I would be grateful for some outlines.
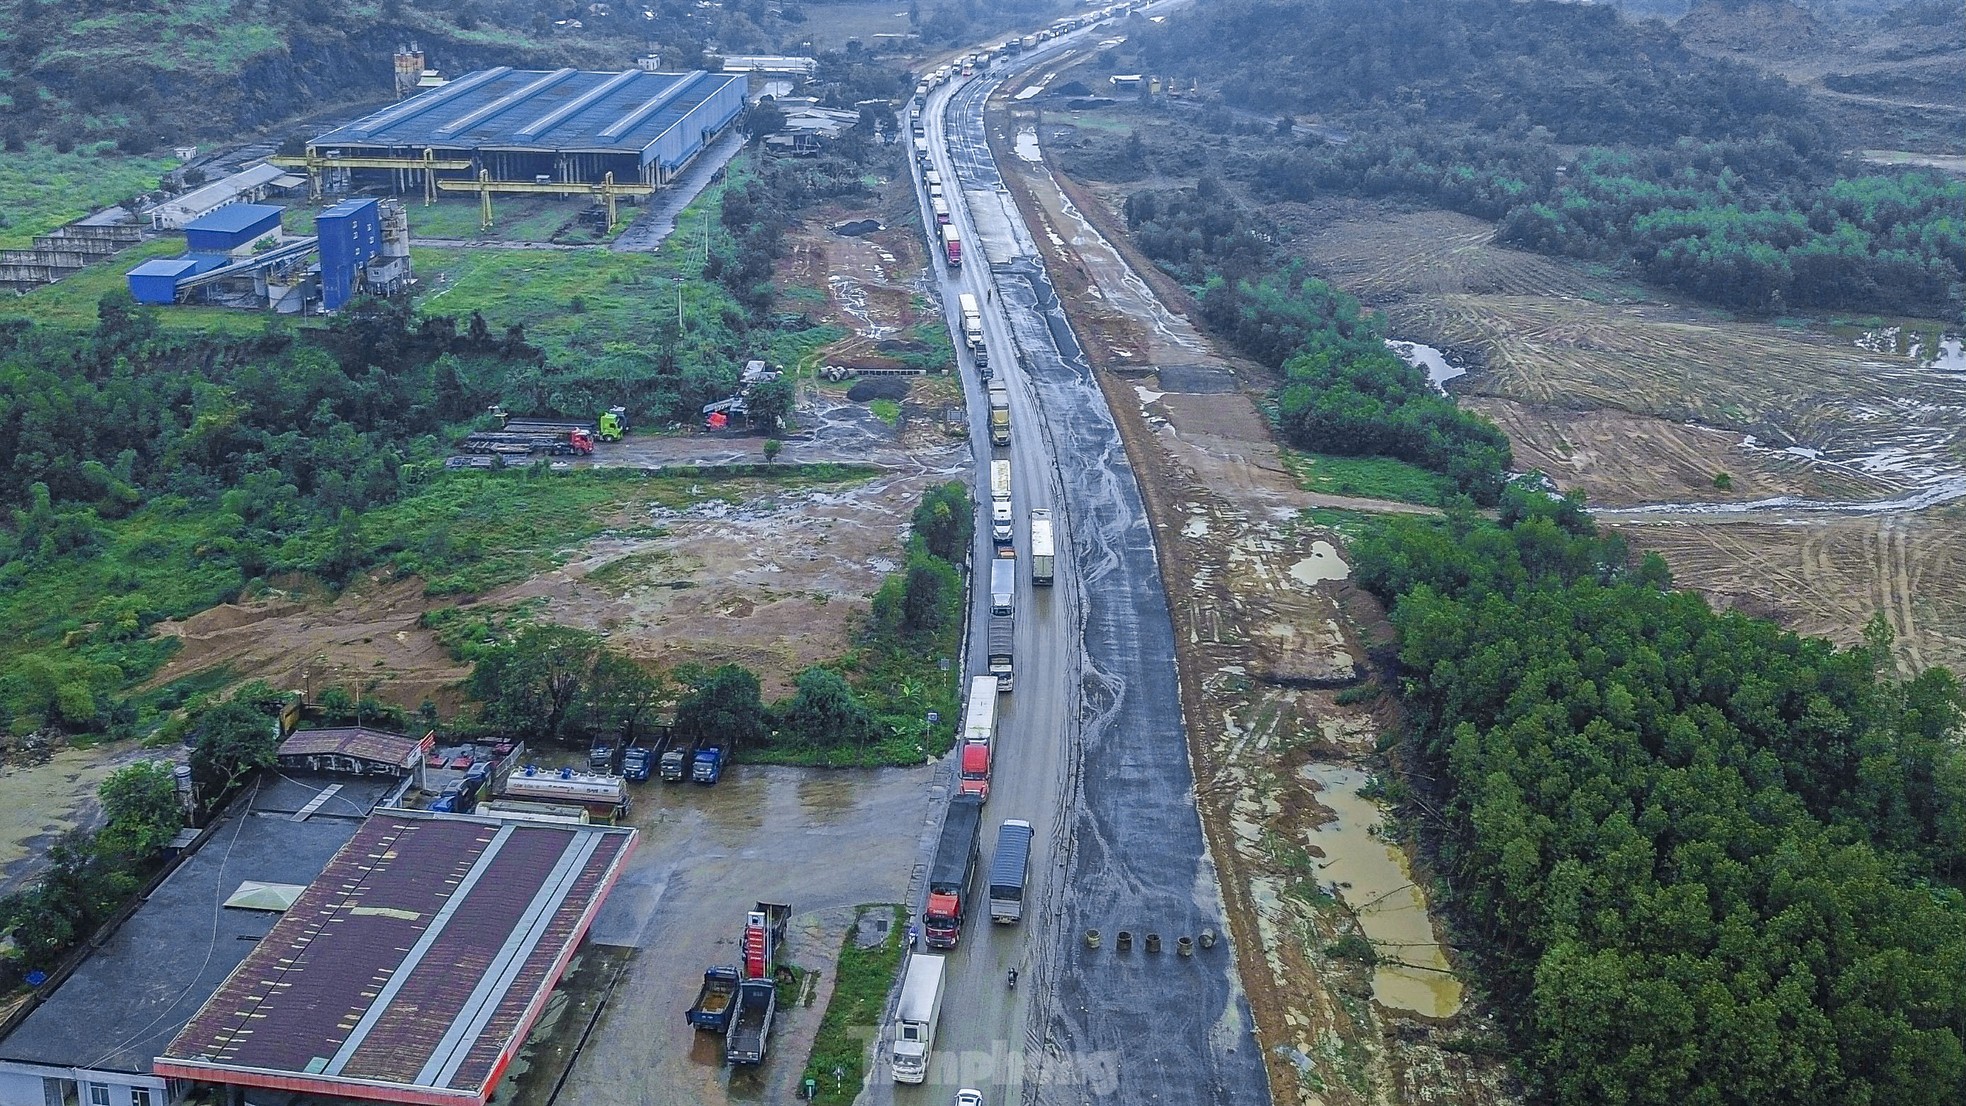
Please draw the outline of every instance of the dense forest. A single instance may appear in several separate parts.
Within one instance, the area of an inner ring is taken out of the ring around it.
[[[1856,166],[1839,153],[1844,145],[1795,88],[1739,64],[1694,55],[1663,25],[1629,23],[1608,7],[1501,0],[1320,0],[1307,4],[1228,0],[1154,25],[1133,25],[1129,64],[1218,86],[1223,109],[1279,114],[1291,138],[1235,145],[1217,170],[1245,183],[1262,199],[1306,200],[1325,194],[1413,198],[1500,222],[1502,239],[1526,248],[1624,265],[1640,276],[1734,310],[1776,314],[1795,307],[1935,315],[1956,312],[1966,274],[1966,183],[1927,173]],[[1158,148],[1148,138],[1142,163],[1179,165],[1195,154]],[[1244,128],[1227,110],[1201,112],[1202,125],[1227,134]],[[1292,128],[1288,117],[1312,111],[1345,134]]]
[[[1960,685],[1950,672],[1933,668],[1901,683],[1882,674],[1890,633],[1876,621],[1867,646],[1845,651],[1737,613],[1715,613],[1695,594],[1672,591],[1665,564],[1650,556],[1634,567],[1620,539],[1599,534],[1577,503],[1519,483],[1506,492],[1499,523],[1456,514],[1444,520],[1385,519],[1351,549],[1357,580],[1391,603],[1409,723],[1406,776],[1456,906],[1523,1045],[1522,1074],[1543,1101],[1578,1105],[1953,1103],[1966,1088],[1966,770]]]

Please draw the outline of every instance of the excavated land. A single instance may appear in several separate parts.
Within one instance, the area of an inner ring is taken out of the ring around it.
[[[1306,508],[1420,509],[1303,492],[1283,465],[1257,402],[1272,383],[1261,369],[1222,355],[1187,321],[1192,305],[1180,289],[1132,252],[1111,213],[1080,185],[1033,168],[1005,148],[1017,121],[991,113],[992,145],[1118,420],[1151,517],[1176,633],[1179,676],[1204,830],[1221,877],[1244,983],[1265,1049],[1275,1101],[1317,1104],[1517,1101],[1504,1065],[1464,1048],[1466,1041],[1495,1038],[1495,1022],[1454,976],[1451,932],[1424,899],[1426,879],[1384,824],[1391,815],[1356,792],[1388,767],[1375,748],[1396,721],[1378,701],[1341,706],[1338,693],[1374,679],[1374,655],[1388,646],[1391,631],[1377,602],[1348,582],[1340,535],[1307,521]],[[1380,960],[1376,968],[1348,955],[1362,940]]]
[[[1966,571],[1957,498],[1966,481],[1966,375],[1910,353],[1897,327],[1861,330],[1738,320],[1566,262],[1497,246],[1489,223],[1444,211],[1392,211],[1354,202],[1288,206],[1299,252],[1323,275],[1387,315],[1393,336],[1441,347],[1474,369],[1452,386],[1510,436],[1520,468],[1542,468],[1565,490],[1577,490],[1637,547],[1665,554],[1679,584],[1699,590],[1717,604],[1749,610],[1848,645],[1857,643],[1871,614],[1884,610],[1897,630],[1900,669],[1966,664],[1960,640]]]

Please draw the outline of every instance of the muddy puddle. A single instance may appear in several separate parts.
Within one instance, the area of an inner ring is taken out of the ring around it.
[[[1031,163],[1038,163],[1042,161],[1042,156],[1038,136],[1035,129],[1021,129],[1015,137],[1014,150],[1018,158]]]
[[[1947,373],[1966,373],[1966,336],[1956,333],[1909,327],[1887,327],[1864,332],[1855,341],[1855,346],[1870,352],[1903,357],[1925,368]]]
[[[1338,816],[1313,830],[1307,840],[1326,854],[1318,863],[1320,881],[1328,888],[1335,884],[1337,895],[1353,910],[1379,958],[1373,977],[1374,999],[1382,1005],[1432,1018],[1448,1018],[1460,1011],[1463,990],[1436,938],[1423,893],[1413,882],[1405,852],[1374,833],[1383,818],[1379,805],[1356,794],[1371,778],[1359,768],[1313,763],[1299,770],[1303,777],[1323,787],[1316,800]]]
[[[1349,566],[1339,556],[1335,548],[1328,542],[1320,540],[1312,543],[1309,555],[1293,564],[1289,571],[1292,578],[1309,587],[1313,587],[1325,581],[1343,580],[1349,577]]]
[[[1452,364],[1443,351],[1435,347],[1415,342],[1387,340],[1386,344],[1389,350],[1410,364],[1426,371],[1430,381],[1439,391],[1445,392],[1445,383],[1449,380],[1465,375],[1467,368]]]

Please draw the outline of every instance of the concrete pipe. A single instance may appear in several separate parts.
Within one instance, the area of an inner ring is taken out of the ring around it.
[[[1090,949],[1097,949],[1101,946],[1102,940],[1099,930],[1095,929],[1087,929],[1084,934],[1084,941],[1086,946]]]
[[[1185,957],[1192,957],[1194,949],[1194,943],[1193,938],[1185,935],[1179,938],[1177,942],[1177,951],[1180,956]]]
[[[1126,951],[1131,948],[1133,941],[1133,935],[1131,931],[1125,930],[1120,930],[1117,935],[1116,948],[1119,951]]]
[[[1205,949],[1214,947],[1217,940],[1217,935],[1212,929],[1204,929],[1200,934],[1200,944]]]
[[[1159,934],[1155,933],[1147,933],[1145,941],[1145,948],[1148,953],[1157,953],[1161,951],[1161,939]]]

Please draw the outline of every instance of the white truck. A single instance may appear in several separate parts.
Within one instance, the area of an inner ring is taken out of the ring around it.
[[[1011,469],[1009,460],[993,460],[990,464],[990,481],[992,524],[991,530],[993,543],[999,546],[1007,546],[1012,543],[1011,484]]]
[[[1000,556],[991,561],[991,614],[1008,616],[1013,614],[1015,559]]]
[[[983,347],[984,341],[979,302],[974,294],[965,292],[959,295],[959,305],[962,318],[962,331],[965,344],[973,352]]]
[[[991,675],[980,675],[972,678],[965,708],[964,722],[961,740],[963,744],[994,742],[996,735],[997,713],[997,680]]]
[[[1035,509],[1030,512],[1030,551],[1032,582],[1034,586],[1051,586],[1054,581],[1054,562],[1055,552],[1052,514],[1049,509]]]
[[[925,1082],[936,1031],[943,992],[945,957],[920,953],[910,959],[896,1010],[890,1051],[892,1075],[896,1082],[918,1084]]]

